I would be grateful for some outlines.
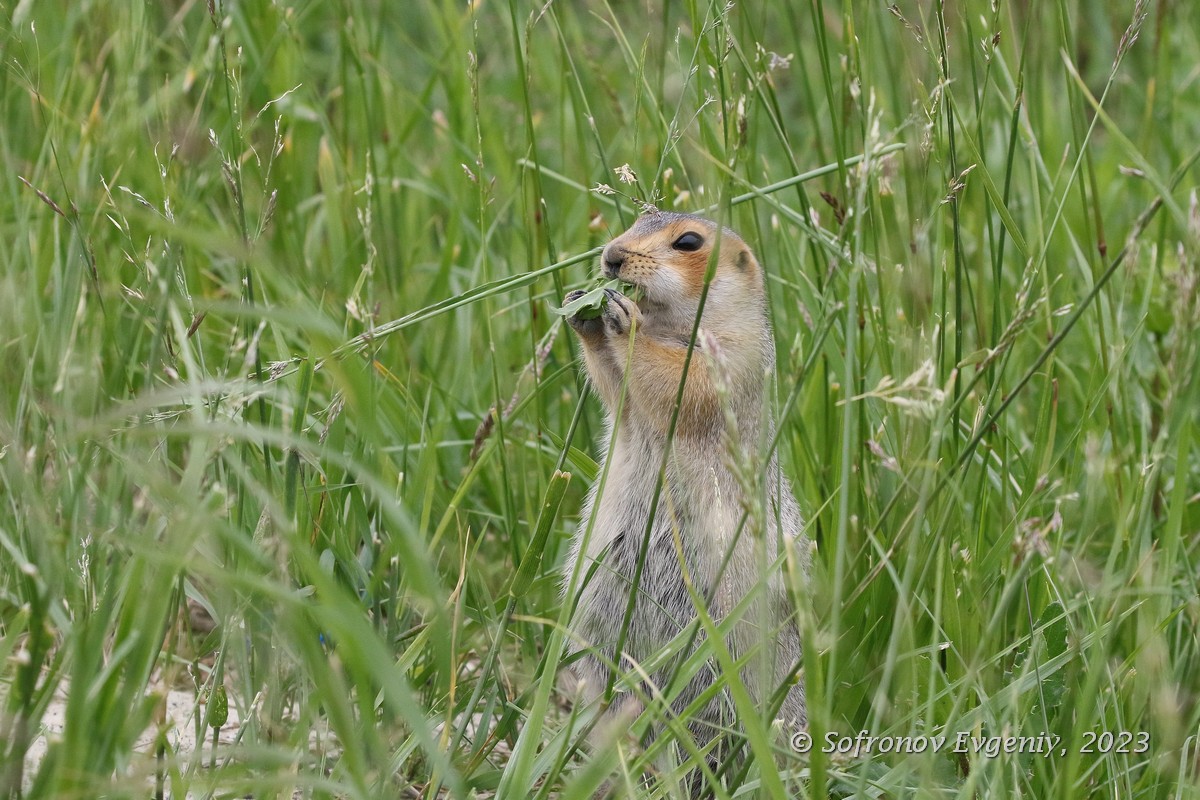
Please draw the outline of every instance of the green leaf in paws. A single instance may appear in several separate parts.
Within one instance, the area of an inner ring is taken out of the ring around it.
[[[603,311],[607,302],[606,290],[618,286],[618,281],[609,281],[590,290],[581,296],[570,302],[565,304],[560,308],[552,309],[555,314],[568,318],[577,317],[581,319],[591,319],[599,316]]]
[[[581,296],[559,308],[552,309],[555,314],[567,318],[592,319],[597,317],[602,313],[608,301],[607,290],[614,290],[627,296],[637,302],[641,299],[642,293],[640,287],[617,280],[610,280],[593,288]]]
[[[607,297],[604,286],[598,286],[579,297],[565,304],[560,308],[554,309],[554,313],[567,318],[578,317],[584,319],[589,319],[599,316],[602,312],[607,301]]]

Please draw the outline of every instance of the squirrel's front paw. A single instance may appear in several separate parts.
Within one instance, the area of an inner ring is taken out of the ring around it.
[[[568,325],[581,336],[589,337],[601,335],[604,329],[604,321],[593,311],[591,316],[586,317],[577,314],[567,318]],[[564,306],[578,299],[587,293],[583,290],[573,290],[566,295],[563,302]]]
[[[637,305],[627,297],[614,290],[608,289],[606,295],[608,299],[601,317],[604,323],[606,332],[610,335],[625,335],[639,323],[641,318],[641,312]]]

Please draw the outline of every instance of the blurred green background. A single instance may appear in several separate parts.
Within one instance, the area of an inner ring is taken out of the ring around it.
[[[615,764],[629,793],[670,797],[682,777],[632,746],[585,758],[570,704],[550,691],[563,639],[557,571],[591,477],[603,417],[553,305],[596,273],[591,251],[627,227],[641,202],[719,215],[751,242],[767,270],[777,346],[780,453],[818,546],[812,585],[803,598],[812,733],[1063,735],[1065,756],[939,754],[798,757],[781,744],[777,765],[752,763],[740,790],[770,796],[1195,797],[1199,675],[1197,556],[1200,510],[1197,144],[1200,140],[1200,11],[1190,2],[686,2],[3,2],[0,83],[0,633],[0,794],[37,797],[143,796],[157,784],[170,796],[468,796],[470,792],[588,797]],[[217,686],[240,722],[218,753],[179,745],[180,727],[212,740]],[[529,548],[556,467],[573,474],[543,547]],[[165,721],[162,700],[172,688],[194,698],[194,715]],[[1147,748],[1099,746],[1101,731],[1146,732]]]

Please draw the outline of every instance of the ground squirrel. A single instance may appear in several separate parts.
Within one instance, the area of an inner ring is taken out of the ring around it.
[[[798,507],[773,454],[763,466],[761,454],[774,429],[765,398],[766,381],[774,366],[774,345],[767,313],[763,272],[751,251],[736,233],[697,216],[650,211],[605,247],[600,261],[604,275],[635,286],[638,302],[612,289],[600,316],[567,320],[580,338],[588,375],[607,410],[605,449],[611,462],[602,492],[598,480],[589,493],[567,565],[567,583],[579,559],[583,560],[570,629],[574,651],[583,651],[572,667],[589,702],[605,690],[632,584],[710,257],[719,240],[719,253],[704,305],[634,609],[624,643],[621,670],[641,662],[669,642],[698,615],[685,583],[685,573],[717,624],[742,604],[725,640],[735,660],[753,651],[741,676],[761,708],[778,686],[793,682],[777,716],[793,729],[807,724],[804,689],[795,676],[800,660],[800,642],[783,572],[775,562],[785,540],[793,541],[804,575],[810,558]],[[727,688],[687,720],[693,736],[703,746],[721,731],[739,727]],[[720,667],[710,658],[672,705],[679,712],[711,685]],[[615,697],[608,713],[641,708],[628,692]],[[649,674],[660,691],[674,670],[674,662]],[[746,508],[758,509],[739,530]],[[747,484],[757,485],[756,497],[748,497]]]

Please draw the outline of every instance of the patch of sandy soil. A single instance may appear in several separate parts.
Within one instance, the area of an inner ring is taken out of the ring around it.
[[[194,691],[171,690],[166,696],[166,735],[168,751],[173,753],[180,762],[186,763],[200,750],[205,761],[211,756],[212,728],[203,730],[204,741],[198,745],[195,713],[204,714],[205,706],[197,706]],[[26,754],[24,761],[24,781],[26,790],[47,752],[51,742],[61,737],[65,726],[67,701],[65,689],[60,689],[50,703]],[[227,723],[219,730],[218,754],[228,755],[227,747],[235,743],[240,727],[239,711],[230,704]],[[135,751],[152,761],[155,756],[157,737],[157,726],[152,726],[142,733],[135,743]]]

